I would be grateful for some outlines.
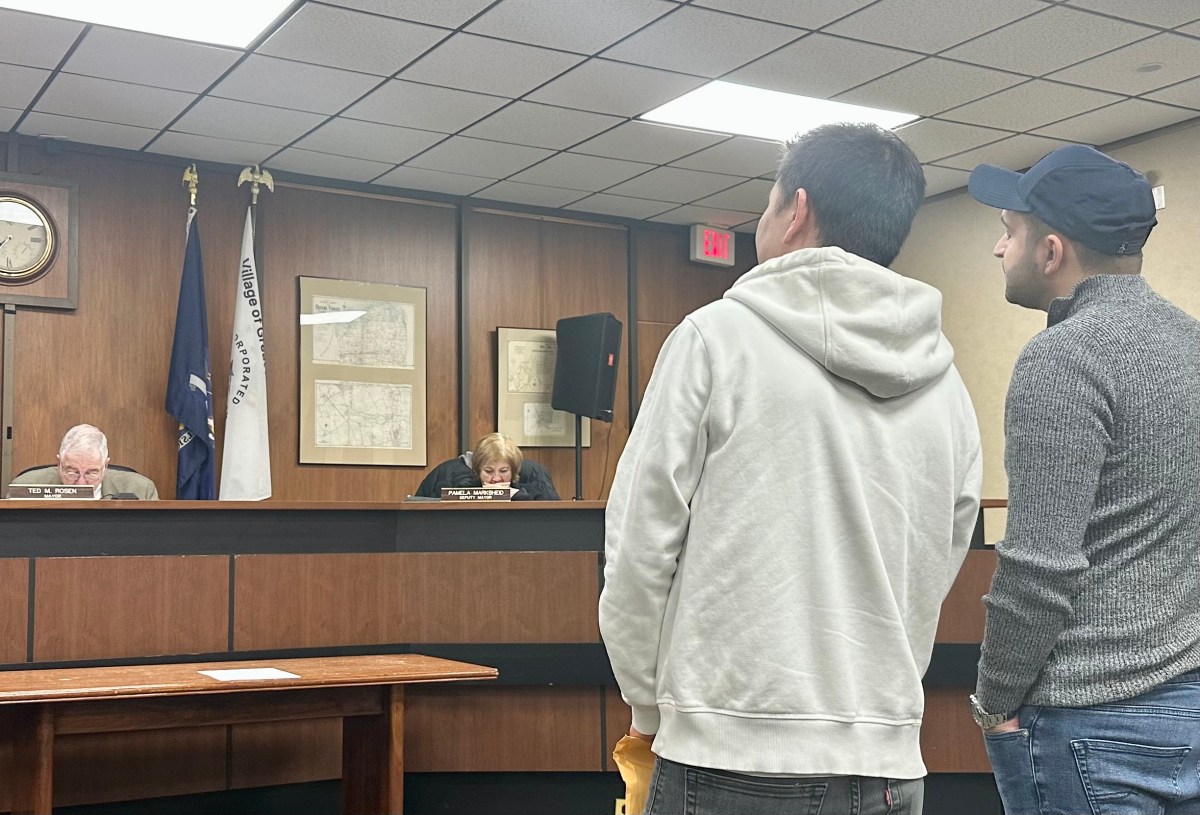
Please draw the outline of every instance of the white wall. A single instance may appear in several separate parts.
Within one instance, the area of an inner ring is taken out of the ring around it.
[[[1003,466],[1003,412],[1005,395],[1015,358],[1028,339],[1045,326],[1045,314],[1009,305],[1004,299],[1000,261],[990,254],[1002,231],[998,211],[977,203],[964,191],[926,204],[918,214],[911,236],[893,266],[899,272],[939,287],[944,296],[944,332],[956,349],[956,362],[973,398],[982,433],[985,461],[984,498],[1006,498],[1007,484]],[[1165,185],[1167,208],[1158,212],[1159,224],[1150,236],[1142,272],[1155,290],[1194,316],[1200,317],[1200,123],[1199,119],[1191,126],[1106,152],[1151,176],[1153,183]],[[1002,537],[1002,513],[988,514],[988,539]]]

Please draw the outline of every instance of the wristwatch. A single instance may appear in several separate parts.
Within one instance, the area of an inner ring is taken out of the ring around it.
[[[989,713],[983,708],[975,694],[969,695],[969,701],[971,713],[974,720],[981,728],[985,730],[993,728],[1013,718],[1014,714],[1008,713]]]

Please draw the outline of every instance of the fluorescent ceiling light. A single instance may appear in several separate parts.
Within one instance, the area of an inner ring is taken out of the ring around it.
[[[170,0],[0,0],[0,8],[6,8],[194,41],[241,48],[246,47],[289,6],[291,0],[207,0],[199,4],[181,3]]]
[[[714,81],[643,115],[641,119],[679,126],[754,137],[783,142],[823,124],[842,122],[873,123],[885,128],[892,129],[920,118],[914,114],[896,112],[807,97],[720,81]]]
[[[365,315],[367,311],[359,310],[343,310],[339,311],[331,311],[312,314],[299,314],[300,325],[314,325],[352,322]]]

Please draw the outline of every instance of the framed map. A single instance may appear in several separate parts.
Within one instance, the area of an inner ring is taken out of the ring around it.
[[[555,410],[550,406],[557,355],[556,330],[498,327],[497,332],[498,363],[497,368],[497,430],[509,436],[521,447],[573,447],[575,443],[575,418],[573,414]],[[590,418],[582,419],[582,446],[590,447]]]
[[[426,466],[426,291],[422,288],[308,277],[299,277],[300,463]]]

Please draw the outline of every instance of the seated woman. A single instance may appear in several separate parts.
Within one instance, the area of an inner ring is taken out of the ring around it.
[[[559,500],[549,472],[544,466],[532,461],[525,461],[520,448],[507,436],[501,433],[490,433],[479,440],[473,450],[437,466],[427,475],[414,495],[426,497],[441,497],[441,487],[454,487],[508,484],[517,489],[511,500]]]

